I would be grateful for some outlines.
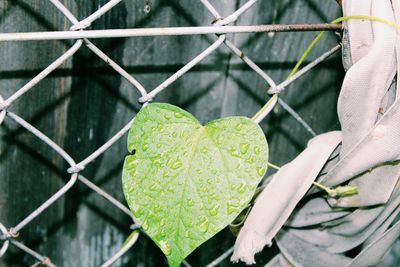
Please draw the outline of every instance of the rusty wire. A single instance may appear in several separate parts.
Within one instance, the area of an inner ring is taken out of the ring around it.
[[[211,26],[172,28],[162,28],[144,29],[122,29],[111,32],[109,30],[85,31],[94,21],[109,11],[123,0],[111,0],[91,15],[80,21],[58,0],[47,0],[52,4],[72,23],[70,31],[25,33],[0,33],[0,41],[8,41],[62,39],[78,39],[68,50],[30,81],[5,100],[0,94],[0,125],[6,117],[14,121],[51,148],[70,165],[67,172],[71,174],[70,180],[52,196],[15,226],[7,228],[0,222],[0,240],[2,244],[0,248],[0,257],[6,253],[10,244],[24,251],[41,262],[38,263],[49,266],[56,266],[50,259],[36,252],[22,243],[16,240],[21,230],[67,192],[79,181],[104,198],[132,219],[132,224],[126,226],[134,230],[138,227],[132,214],[126,206],[86,178],[80,174],[83,169],[125,135],[129,129],[133,119],[102,146],[78,163],[56,143],[15,113],[8,111],[9,107],[48,75],[76,53],[84,44],[93,52],[108,64],[142,94],[139,101],[145,104],[187,72],[215,50],[224,44],[263,79],[270,88],[269,93],[276,93],[282,91],[290,84],[335,52],[339,50],[339,46],[334,47],[306,66],[290,79],[278,84],[238,48],[226,38],[226,33],[290,31],[325,30],[339,30],[342,25],[319,24],[271,25],[225,26],[235,21],[247,10],[255,4],[258,0],[250,0],[229,16],[223,18],[208,0],[200,0],[205,7],[215,18]],[[217,39],[214,43],[154,89],[148,90],[138,81],[91,42],[87,38],[103,38],[137,36],[157,36],[162,34],[166,35],[211,34],[217,34]],[[138,238],[138,234],[102,265],[109,266],[125,254],[135,243]],[[292,108],[279,98],[278,103],[285,109],[309,132],[315,136],[315,132]],[[211,262],[208,266],[216,266],[232,253],[232,248]],[[185,260],[184,266],[191,266]]]

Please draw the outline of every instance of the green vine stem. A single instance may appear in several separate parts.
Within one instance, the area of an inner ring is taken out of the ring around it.
[[[331,24],[335,24],[352,19],[365,19],[375,21],[386,24],[397,29],[400,29],[400,25],[388,20],[368,15],[352,15],[348,16],[340,17],[330,22]],[[299,59],[294,67],[291,71],[286,79],[291,78],[297,71],[307,56],[309,54],[316,44],[322,37],[327,31],[321,31],[317,35],[306,49]],[[259,120],[259,116],[264,113],[268,109],[269,109],[272,103],[275,104],[278,97],[278,93],[275,93],[269,100],[252,118],[252,120],[257,121]]]

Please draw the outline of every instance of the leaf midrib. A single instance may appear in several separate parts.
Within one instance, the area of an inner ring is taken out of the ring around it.
[[[183,204],[183,200],[187,188],[187,184],[189,177],[190,176],[186,175],[184,177],[184,181],[183,188],[179,204],[178,216],[177,217],[177,229],[175,237],[175,244],[178,244],[177,239],[180,235],[180,224],[179,220],[181,217],[182,208]],[[201,126],[197,129],[198,133],[196,135],[192,140],[196,140],[193,143],[193,148],[186,167],[185,172],[187,175],[190,168],[190,166],[198,146],[199,141],[199,137],[201,136],[202,131],[206,130],[205,129],[201,124],[198,125]],[[179,251],[180,252],[180,256],[182,259],[182,254],[180,249]]]

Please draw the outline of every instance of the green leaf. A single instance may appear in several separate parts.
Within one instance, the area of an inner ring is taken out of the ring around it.
[[[268,144],[261,128],[247,117],[229,117],[212,121],[203,126],[189,113],[175,106],[161,103],[151,103],[141,109],[135,118],[128,137],[128,149],[131,153],[125,160],[123,171],[123,188],[126,199],[137,221],[167,256],[170,266],[178,266],[191,252],[226,226],[243,210],[250,201],[258,184],[266,172],[268,157]]]

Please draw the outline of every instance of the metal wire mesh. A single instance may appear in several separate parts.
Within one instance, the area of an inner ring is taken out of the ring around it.
[[[340,25],[319,24],[311,25],[263,25],[241,26],[226,26],[234,21],[255,4],[257,0],[250,0],[243,5],[230,15],[224,18],[220,14],[208,0],[201,0],[202,4],[215,18],[212,26],[198,27],[104,30],[90,31],[85,29],[123,0],[111,0],[91,15],[80,21],[58,0],[47,0],[53,5],[73,24],[69,31],[25,33],[0,33],[0,41],[68,39],[76,39],[75,43],[63,54],[35,77],[14,93],[5,99],[0,94],[0,124],[6,118],[14,121],[42,141],[44,145],[49,146],[67,162],[70,167],[67,170],[70,175],[69,181],[53,195],[16,225],[6,228],[0,221],[0,240],[4,240],[0,249],[0,257],[6,253],[10,245],[17,247],[37,259],[42,265],[55,266],[50,259],[36,252],[15,239],[21,230],[44,212],[55,202],[69,191],[76,183],[80,182],[98,194],[132,219],[132,225],[125,227],[140,228],[135,222],[131,212],[126,206],[85,177],[79,173],[126,134],[131,125],[132,120],[103,145],[81,161],[77,162],[59,145],[18,115],[8,110],[14,103],[29,91],[34,89],[36,84],[45,78],[79,50],[84,45],[103,60],[138,90],[141,95],[139,101],[145,104],[162,91],[167,89],[170,85],[218,48],[223,45],[227,47],[261,77],[271,88],[269,93],[279,93],[305,73],[340,49],[339,45],[334,47],[306,66],[289,79],[277,85],[269,76],[237,47],[227,39],[226,33],[313,30],[332,30],[339,29]],[[100,38],[142,36],[177,35],[188,35],[190,34],[217,34],[218,38],[215,42],[171,76],[152,90],[148,90],[137,80],[90,41],[89,38]],[[108,260],[101,266],[109,266],[125,254],[135,243],[139,237],[138,233]],[[285,109],[311,134],[316,135],[311,127],[286,103],[282,99],[278,99],[278,103]],[[230,255],[233,250],[232,248],[211,262],[208,266],[216,266]],[[258,119],[260,120],[266,116],[270,109]],[[189,262],[184,262],[185,266],[190,266]]]

